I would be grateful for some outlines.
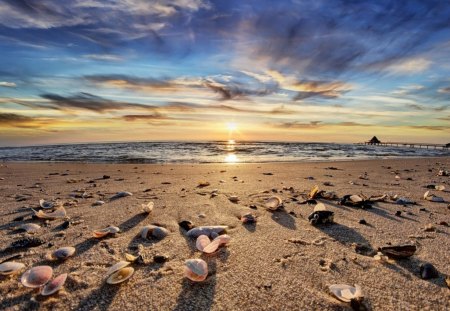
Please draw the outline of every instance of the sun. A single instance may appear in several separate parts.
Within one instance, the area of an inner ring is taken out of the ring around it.
[[[233,132],[237,130],[237,124],[233,122],[229,122],[228,124],[227,122],[227,127],[228,131]]]

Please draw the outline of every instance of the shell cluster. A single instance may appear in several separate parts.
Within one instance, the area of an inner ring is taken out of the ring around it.
[[[196,248],[200,251],[209,254],[215,252],[220,246],[228,244],[230,240],[230,236],[225,234],[224,235],[220,235],[211,241],[208,236],[204,235],[201,235],[197,238],[196,243]]]

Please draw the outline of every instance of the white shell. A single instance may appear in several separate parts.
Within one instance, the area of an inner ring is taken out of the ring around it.
[[[38,211],[33,210],[35,214],[36,217],[44,219],[54,219],[65,218],[66,216],[66,212],[64,208],[64,207],[61,206],[52,212],[48,213],[43,212],[42,210]]]
[[[349,199],[351,199],[349,200],[355,203],[358,203],[363,201],[363,197],[362,199],[359,195],[351,195]]]
[[[169,233],[169,231],[165,228],[153,225],[146,225],[141,231],[141,237],[148,240],[149,236],[159,239],[162,239],[168,235]]]
[[[130,265],[130,262],[126,261],[120,261],[109,268],[106,274],[108,276]]]
[[[150,213],[153,211],[154,206],[154,202],[150,202],[146,204],[143,204],[141,205],[144,212],[149,214]]]
[[[325,211],[327,210],[325,205],[324,204],[319,202],[319,204],[318,202],[314,208],[314,212],[319,211]]]
[[[211,236],[212,233],[216,233],[218,234],[223,232],[228,229],[228,226],[200,226],[192,229],[187,232],[187,236],[191,237],[196,238],[201,235]]]
[[[27,223],[29,224],[23,224],[18,227],[18,229],[26,231],[28,233],[35,233],[39,231],[41,227],[41,226],[31,223]]]
[[[16,273],[25,267],[25,265],[21,263],[15,262],[5,262],[1,264],[0,265],[0,275],[10,275]]]
[[[106,282],[109,284],[118,284],[123,282],[129,279],[134,273],[134,268],[130,267],[125,267],[113,273],[107,278]]]
[[[124,191],[120,192],[118,192],[109,199],[112,200],[113,200],[124,197],[130,196],[134,195],[130,192]]]
[[[329,288],[332,293],[340,300],[346,302],[350,302],[352,299],[364,297],[360,286],[356,284],[355,283],[355,287],[349,285],[343,284],[334,284],[329,287]]]
[[[207,264],[204,260],[200,259],[190,259],[185,262],[186,267],[185,270],[185,276],[191,280],[197,282],[205,280],[208,274],[208,268]]]
[[[46,209],[50,209],[54,207],[54,203],[45,201],[44,199],[40,199],[39,204],[41,208]]]
[[[54,279],[48,282],[43,288],[41,292],[42,297],[43,296],[47,296],[52,294],[56,292],[61,289],[65,282],[67,278],[68,274],[66,273],[60,275]]]
[[[437,185],[436,184],[435,189],[439,191],[444,191],[445,190],[445,186],[443,185]]]
[[[66,259],[71,256],[75,253],[75,248],[73,247],[63,247],[56,250],[52,253],[52,258],[57,259]]]
[[[268,198],[265,203],[265,207],[268,209],[273,211],[278,209],[281,205],[282,204],[282,200],[280,197],[276,196],[271,196],[273,197]]]
[[[36,266],[29,270],[24,273],[21,278],[21,282],[24,286],[32,288],[35,288],[40,287],[47,283],[51,278],[53,273],[53,269],[49,266]]]
[[[105,202],[101,200],[99,200],[95,202],[91,205],[94,206],[100,206],[105,204]]]
[[[96,229],[93,233],[93,236],[97,238],[101,238],[109,234],[114,234],[120,232],[120,228],[119,228],[115,226],[110,226],[105,228],[97,230]]]

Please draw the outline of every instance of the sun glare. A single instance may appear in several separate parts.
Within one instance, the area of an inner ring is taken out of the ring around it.
[[[237,130],[237,124],[233,122],[229,122],[228,124],[227,122],[227,127],[228,131],[232,132]]]
[[[225,162],[228,163],[234,163],[238,162],[238,158],[237,158],[236,154],[231,153],[229,154],[225,157]]]

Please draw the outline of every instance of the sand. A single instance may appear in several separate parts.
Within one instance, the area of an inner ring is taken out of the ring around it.
[[[335,283],[358,284],[364,289],[366,308],[376,310],[450,310],[450,290],[445,283],[445,276],[450,274],[450,228],[442,222],[450,223],[450,178],[436,175],[439,168],[450,169],[450,157],[441,158],[305,163],[166,165],[55,163],[3,163],[0,168],[0,231],[0,261],[21,253],[23,258],[15,260],[25,264],[27,269],[40,264],[51,264],[55,274],[68,273],[68,278],[63,290],[47,298],[38,295],[36,291],[22,286],[20,282],[21,273],[11,277],[0,277],[0,309],[13,310],[46,309],[65,310],[349,310],[349,304],[339,301],[329,293],[328,286]],[[405,206],[389,202],[377,202],[372,209],[361,209],[337,205],[335,201],[320,200],[335,214],[335,223],[314,227],[306,219],[315,206],[297,202],[315,185],[341,196],[348,194],[362,194],[366,195],[395,194],[417,201],[417,205]],[[195,249],[195,240],[187,238],[177,224],[182,220],[190,220],[196,225],[228,225],[231,242],[213,255],[204,255]],[[356,254],[353,242],[375,249],[388,243],[414,243],[418,251],[410,258],[383,264],[364,254]],[[67,205],[66,210],[72,224],[66,229],[60,227],[64,220],[43,221],[31,220],[31,207],[38,207],[39,199],[52,200],[59,199]],[[143,255],[144,264],[133,264],[135,272],[131,279],[119,285],[105,285],[105,273],[112,264],[125,259],[124,252]],[[13,242],[29,235],[12,230],[14,226],[30,222],[41,224],[43,228],[35,235],[46,243],[35,248],[4,250]],[[184,261],[190,258],[202,258],[209,264],[209,276],[203,283],[194,283],[183,277]],[[138,235],[143,225],[158,223],[170,230],[169,236],[160,241],[141,239]],[[63,246],[75,246],[76,255],[64,262],[51,262],[44,257],[47,253]],[[116,224],[122,231],[117,236],[99,240],[92,239],[92,230]],[[439,270],[440,278],[423,281],[419,275],[419,265],[429,261]],[[431,191],[448,203],[429,202],[422,199],[428,184],[446,185],[447,191]],[[268,212],[261,204],[269,195],[279,195],[284,201],[284,210]],[[238,217],[245,212],[253,212],[259,217],[256,226],[243,226]],[[119,191],[130,191],[134,195],[108,202],[107,198]],[[153,214],[141,214],[141,204],[151,201],[155,204]],[[153,262],[153,255],[166,255],[170,259],[163,264]],[[72,198],[76,190],[86,191],[93,198]],[[106,204],[92,208],[92,203],[103,198]],[[198,182],[208,181],[211,185],[198,189]],[[238,204],[228,201],[233,194],[239,197]],[[436,229],[428,232],[423,229],[431,223]],[[218,189],[218,196],[210,197],[212,189]],[[25,216],[24,221],[12,221],[18,216]],[[366,179],[358,178],[367,171]],[[323,182],[331,182],[332,186],[324,186]],[[300,243],[291,243],[288,239],[295,239]],[[363,218],[368,225],[358,223]],[[394,215],[401,210],[401,217]],[[331,269],[324,267],[331,262]]]

